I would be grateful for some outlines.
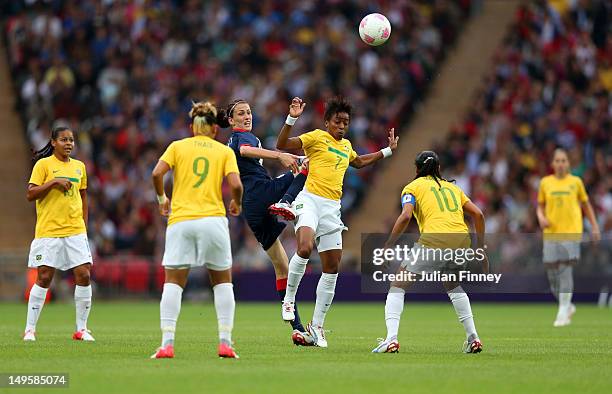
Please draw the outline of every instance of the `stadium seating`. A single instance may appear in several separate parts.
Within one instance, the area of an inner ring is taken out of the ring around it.
[[[487,214],[487,232],[539,232],[535,211],[539,178],[551,172],[550,165],[555,147],[562,146],[569,150],[572,172],[582,177],[594,207],[603,233],[612,229],[612,204],[610,166],[610,148],[612,76],[612,40],[601,40],[603,30],[609,28],[612,11],[609,2],[575,2],[574,6],[557,9],[552,5],[562,5],[566,2],[550,2],[534,1],[523,4],[517,11],[515,23],[504,42],[497,51],[490,73],[484,80],[464,118],[452,127],[449,137],[434,148],[440,153],[445,173],[459,184]]]
[[[291,96],[302,96],[309,104],[298,125],[301,131],[321,127],[324,100],[338,92],[350,97],[356,109],[351,126],[351,139],[358,153],[374,151],[386,144],[386,128],[404,124],[427,89],[437,67],[470,12],[471,0],[384,2],[384,7],[365,9],[362,1],[344,2],[321,13],[313,0],[293,5],[283,1],[245,2],[151,2],[145,9],[136,3],[88,1],[25,5],[18,1],[3,5],[10,62],[26,133],[34,149],[45,145],[53,120],[70,124],[78,133],[77,157],[86,162],[89,174],[90,236],[99,257],[123,253],[160,257],[164,227],[158,215],[149,173],[169,141],[189,135],[186,115],[192,99],[209,99],[223,106],[237,96],[253,103],[255,130],[265,147],[272,147],[282,124]],[[390,18],[394,31],[387,51],[367,47],[346,27],[368,11],[383,11]],[[345,215],[355,209],[366,190],[367,180],[375,174],[370,170],[348,172],[343,200]],[[232,220],[234,254],[240,257],[240,245],[248,244],[249,231],[241,220]],[[273,176],[282,170],[273,163],[267,163]],[[225,142],[227,130],[218,138]]]

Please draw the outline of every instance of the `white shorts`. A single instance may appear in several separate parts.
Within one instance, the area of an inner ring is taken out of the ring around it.
[[[564,261],[578,260],[580,257],[580,241],[561,241],[543,240],[543,263],[552,263]]]
[[[429,273],[438,271],[441,272],[447,272],[453,269],[458,269],[462,267],[462,265],[458,265],[451,261],[447,261],[443,259],[439,259],[440,255],[439,249],[429,248],[420,244],[418,242],[413,245],[412,251],[409,254],[409,258],[401,262],[401,267],[410,272],[420,274],[423,272]]]
[[[59,237],[35,238],[31,244],[28,262],[28,267],[33,268],[41,266],[47,266],[55,268],[62,271],[66,271],[80,265],[93,262],[88,240],[86,232],[72,236]]]
[[[298,195],[294,202],[294,206],[298,215],[295,226],[295,231],[304,226],[309,227],[315,230],[315,238],[318,252],[321,252],[334,249],[342,249],[342,232],[348,229],[341,220],[341,208],[340,201],[328,199],[309,192],[303,189]]]
[[[187,268],[205,266],[210,270],[221,271],[232,268],[232,257],[228,221],[227,217],[205,217],[198,219],[179,222],[168,227],[166,233],[165,249],[162,261],[162,265],[168,268]]]

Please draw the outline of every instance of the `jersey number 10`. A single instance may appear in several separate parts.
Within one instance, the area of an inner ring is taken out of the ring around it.
[[[453,191],[449,188],[445,187],[441,187],[438,191],[433,185],[430,190],[434,193],[439,207],[441,212],[445,211],[444,207],[446,207],[446,210],[450,212],[455,212],[458,210],[459,206]],[[449,194],[452,200],[453,204],[452,209],[449,205],[449,199],[446,194]]]
[[[209,160],[204,157],[197,157],[193,163],[193,173],[200,178],[198,180],[193,186],[193,188],[197,188],[202,185],[206,178],[208,174],[209,168]],[[200,165],[200,162],[203,162],[203,166]],[[200,170],[201,166],[203,168]]]

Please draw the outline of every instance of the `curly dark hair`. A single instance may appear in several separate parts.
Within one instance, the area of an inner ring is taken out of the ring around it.
[[[324,116],[324,121],[329,121],[335,114],[342,113],[347,113],[350,118],[352,110],[352,106],[348,100],[341,96],[337,96],[330,99],[326,102]]]

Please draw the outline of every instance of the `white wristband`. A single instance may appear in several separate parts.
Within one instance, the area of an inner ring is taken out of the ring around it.
[[[383,158],[386,158],[392,155],[392,151],[390,147],[386,147],[382,149],[379,151],[383,154]]]
[[[157,199],[159,204],[161,204],[165,203],[166,199],[166,195],[164,194],[160,195],[157,195]]]
[[[285,124],[290,125],[288,126],[293,126],[296,122],[298,118],[299,117],[293,117],[290,115],[288,115],[286,119]]]

